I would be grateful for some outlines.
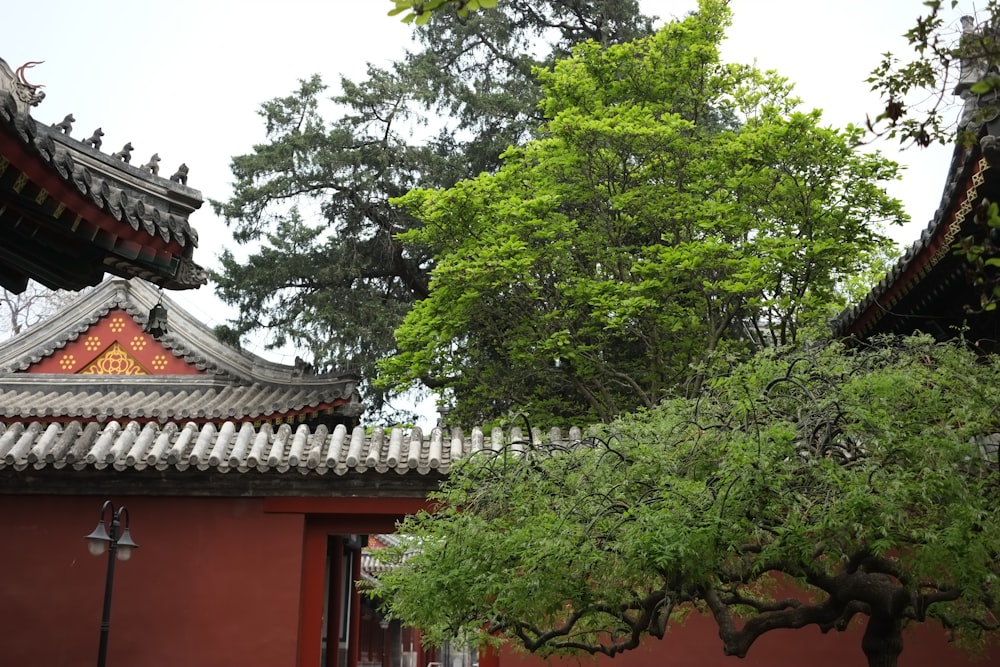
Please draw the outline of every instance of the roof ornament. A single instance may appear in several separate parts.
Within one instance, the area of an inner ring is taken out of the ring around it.
[[[310,363],[296,355],[294,361],[293,376],[315,375],[315,370],[313,364]]]
[[[45,96],[45,92],[40,89],[45,86],[42,84],[32,84],[27,81],[24,73],[26,69],[32,68],[36,65],[41,64],[45,61],[29,61],[18,67],[15,73],[18,83],[18,94],[22,102],[35,106],[41,103]]]
[[[188,172],[188,168],[186,164],[182,163],[178,168],[176,172],[170,176],[169,180],[179,183],[183,185],[187,185]]]
[[[162,289],[160,287],[158,301],[151,309],[149,313],[145,329],[154,339],[158,339],[168,332],[167,324],[168,312],[162,301]]]
[[[72,125],[76,120],[72,113],[66,115],[62,121],[58,123],[54,123],[51,127],[60,131],[69,136],[72,130]]]
[[[123,146],[122,150],[115,153],[111,155],[111,159],[120,159],[127,163],[129,163],[131,159],[131,153],[134,149],[130,141]]]
[[[102,143],[101,137],[105,135],[100,127],[95,130],[91,136],[83,141],[83,143],[91,145],[95,150],[100,150]]]
[[[154,175],[158,175],[159,170],[159,166],[158,164],[161,160],[158,153],[154,153],[148,162],[140,167],[142,170],[147,170]]]

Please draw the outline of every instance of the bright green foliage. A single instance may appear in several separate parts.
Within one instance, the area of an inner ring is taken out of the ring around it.
[[[406,23],[414,23],[419,26],[427,23],[435,12],[453,11],[460,17],[467,17],[470,11],[494,8],[497,4],[497,0],[391,0],[394,4],[393,9],[388,12],[389,17],[403,14],[402,21]]]
[[[903,221],[901,206],[886,196],[879,183],[896,176],[896,164],[854,149],[861,131],[823,128],[819,112],[800,112],[786,82],[777,75],[718,61],[718,46],[730,17],[724,3],[706,0],[698,13],[664,27],[655,36],[605,48],[590,42],[540,76],[546,93],[540,107],[548,119],[539,138],[506,153],[502,169],[438,190],[420,189],[394,201],[423,223],[400,237],[407,246],[435,256],[429,297],[417,303],[397,332],[398,353],[381,365],[385,380],[401,387],[417,381],[450,391],[456,403],[453,415],[464,424],[492,419],[512,408],[525,408],[537,419],[607,420],[640,406],[652,406],[687,381],[719,351],[737,352],[800,340],[804,328],[820,326],[843,305],[841,279],[864,270],[888,245],[879,224]]]
[[[426,632],[432,642],[455,636],[513,640],[541,653],[580,651],[612,655],[635,646],[645,634],[660,638],[671,622],[694,610],[716,619],[725,653],[744,657],[758,636],[775,629],[816,626],[824,631],[845,629],[856,615],[868,617],[862,648],[872,665],[895,665],[906,624],[936,619],[958,638],[975,645],[1000,621],[1000,515],[997,511],[1000,358],[979,358],[960,342],[943,344],[917,337],[850,350],[836,344],[795,351],[765,351],[726,375],[707,380],[699,397],[673,399],[615,422],[582,443],[516,443],[475,454],[453,470],[435,500],[438,510],[407,519],[400,529],[412,542],[382,555],[393,567],[374,590],[393,616]]]
[[[260,112],[267,130],[266,141],[232,160],[235,192],[229,200],[212,204],[232,228],[237,241],[250,246],[248,253],[223,251],[220,271],[214,276],[219,296],[239,312],[228,333],[229,339],[260,331],[275,346],[292,343],[316,366],[355,367],[365,382],[366,403],[377,412],[382,398],[367,382],[376,375],[375,362],[394,351],[393,332],[413,302],[426,296],[432,256],[422,248],[404,246],[396,236],[417,224],[413,218],[387,202],[415,187],[449,187],[460,179],[496,169],[500,153],[530,135],[540,123],[536,108],[541,93],[531,68],[547,65],[585,38],[612,43],[651,33],[650,20],[640,14],[635,0],[508,0],[497,10],[476,12],[466,17],[443,11],[413,32],[419,48],[387,69],[370,68],[364,81],[341,80],[332,121],[324,114],[331,106],[319,77],[307,79],[294,94],[264,103]]]
[[[980,3],[961,3],[957,0],[925,0],[922,4],[926,13],[917,17],[913,27],[904,35],[913,50],[912,59],[903,60],[888,52],[868,80],[882,96],[886,107],[875,118],[867,120],[869,129],[877,134],[898,137],[902,143],[926,146],[934,142],[950,144],[955,140],[954,119],[950,103],[957,86],[977,96],[989,96],[996,90],[1000,81],[996,74],[1000,59],[1000,44],[996,27],[1000,18],[1000,2],[990,0]],[[984,104],[980,110],[980,117],[966,120],[980,121],[996,115],[996,105]],[[960,4],[972,14],[960,22],[955,20]],[[968,128],[959,128],[960,133]]]

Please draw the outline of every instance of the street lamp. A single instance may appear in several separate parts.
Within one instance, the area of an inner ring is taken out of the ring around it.
[[[110,614],[115,564],[116,560],[127,561],[138,546],[132,539],[129,530],[129,514],[124,506],[116,508],[109,499],[103,504],[99,521],[96,527],[86,538],[89,552],[97,557],[108,550],[108,560],[98,656],[97,667],[106,667],[107,643],[110,625]],[[110,515],[110,524],[106,521]]]

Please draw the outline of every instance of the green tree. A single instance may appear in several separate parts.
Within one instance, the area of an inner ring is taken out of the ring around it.
[[[370,68],[365,81],[340,80],[340,93],[332,98],[341,116],[329,122],[320,111],[327,94],[319,76],[305,80],[293,94],[264,103],[260,112],[266,124],[267,140],[247,154],[233,158],[234,194],[229,200],[211,202],[241,243],[253,246],[247,255],[223,250],[220,270],[214,277],[220,298],[238,310],[228,335],[237,337],[261,331],[275,347],[290,342],[311,353],[313,364],[356,367],[365,379],[375,377],[375,362],[394,350],[393,331],[414,301],[426,297],[433,257],[423,249],[405,246],[397,236],[419,223],[387,201],[415,187],[444,187],[497,166],[499,154],[509,146],[524,141],[541,122],[535,107],[541,94],[532,68],[546,65],[586,38],[610,44],[651,32],[651,20],[639,14],[635,0],[512,0],[499,9],[463,16],[442,12],[414,32],[421,48],[387,69]],[[369,390],[372,407],[379,408],[381,395]]]
[[[438,510],[409,518],[399,528],[411,541],[380,556],[391,565],[373,590],[394,617],[423,630],[432,642],[458,636],[485,642],[511,640],[539,653],[587,652],[613,655],[636,646],[644,636],[662,638],[668,625],[689,613],[707,614],[717,622],[725,654],[743,657],[762,634],[778,629],[844,630],[855,617],[867,617],[861,648],[872,667],[892,667],[903,648],[904,626],[936,620],[955,638],[975,646],[997,629],[1000,618],[1000,519],[994,503],[1000,478],[997,444],[1000,358],[979,358],[960,342],[943,344],[922,336],[854,350],[833,344],[795,351],[765,351],[726,375],[707,381],[699,398],[675,398],[609,425],[597,436],[578,443],[514,443],[474,455],[454,468],[434,501]],[[684,642],[683,630],[665,641]]]
[[[641,406],[651,407],[686,382],[715,355],[795,342],[843,306],[842,279],[865,270],[890,245],[877,224],[905,219],[899,203],[885,195],[879,182],[896,177],[896,164],[854,149],[862,131],[823,128],[819,112],[800,112],[786,82],[775,74],[720,62],[717,50],[730,16],[724,2],[705,1],[697,13],[663,27],[655,36],[605,48],[590,41],[541,76],[545,97],[539,106],[547,120],[537,139],[505,153],[502,168],[444,189],[417,189],[394,201],[422,223],[399,237],[409,248],[422,249],[435,263],[427,297],[414,306],[397,332],[398,352],[381,365],[382,381],[404,387],[416,382],[447,391],[455,401],[454,417],[464,424],[492,419],[513,408],[527,409],[536,419],[608,420]]]
[[[959,20],[957,12],[962,4],[957,0],[924,0],[925,13],[917,17],[912,28],[904,35],[913,53],[904,58],[888,52],[868,80],[883,99],[885,108],[868,121],[869,129],[877,134],[898,138],[902,142],[925,146],[934,142],[949,144],[955,140],[955,117],[952,94],[956,92],[981,96],[979,118],[964,118],[977,122],[996,117],[997,105],[986,102],[991,96],[995,99],[1000,88],[1000,46],[998,28],[1000,24],[1000,2],[993,0],[964,6],[971,12]]]

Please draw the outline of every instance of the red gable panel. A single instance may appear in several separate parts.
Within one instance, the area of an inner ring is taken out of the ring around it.
[[[126,311],[117,308],[111,310],[73,341],[30,367],[28,373],[127,375],[192,375],[206,372],[176,356],[144,330]]]

